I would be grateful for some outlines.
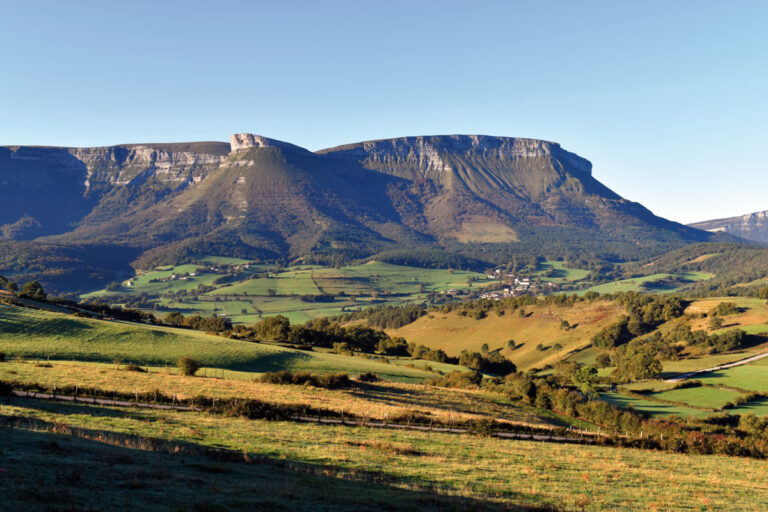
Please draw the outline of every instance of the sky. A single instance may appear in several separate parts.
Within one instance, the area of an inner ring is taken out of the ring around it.
[[[768,210],[768,98],[768,2],[761,1],[469,1],[208,1],[0,1],[0,145],[96,146],[125,143],[225,140],[234,132],[251,132],[291,142],[313,150],[363,140],[403,136],[465,133],[537,138],[553,141],[592,161],[594,176],[627,199],[640,202],[657,214],[683,223]]]

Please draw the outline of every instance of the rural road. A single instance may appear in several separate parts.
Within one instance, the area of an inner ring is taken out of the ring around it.
[[[665,382],[673,383],[685,380],[697,375],[734,367],[746,364],[768,357],[768,352],[730,363],[719,365],[711,368],[699,370],[679,375],[671,379],[665,379]]]

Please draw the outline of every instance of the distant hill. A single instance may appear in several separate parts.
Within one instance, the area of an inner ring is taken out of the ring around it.
[[[740,216],[706,221],[690,224],[690,227],[711,232],[722,232],[748,240],[765,243],[768,243],[768,211],[762,211]]]
[[[382,252],[425,254],[461,254],[475,261],[497,261],[513,254],[524,257],[572,251],[618,259],[635,259],[693,242],[709,240],[713,235],[657,217],[640,204],[625,200],[593,178],[590,162],[551,142],[529,139],[466,135],[411,137],[365,142],[312,152],[295,145],[251,134],[237,134],[228,144],[219,142],[126,145],[94,148],[0,147],[0,178],[6,199],[0,219],[0,272],[35,275],[58,289],[83,289],[119,270],[185,262],[202,254],[284,261],[301,259],[326,263],[365,258]]]

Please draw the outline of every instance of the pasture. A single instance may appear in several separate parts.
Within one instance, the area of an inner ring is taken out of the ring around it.
[[[501,349],[501,353],[516,364],[519,371],[554,363],[568,356],[571,352],[588,347],[592,336],[601,329],[615,321],[622,310],[612,302],[598,301],[578,303],[572,307],[548,306],[533,306],[524,308],[527,316],[521,317],[518,312],[508,312],[502,316],[490,311],[486,318],[480,319],[460,315],[455,311],[448,313],[432,312],[401,328],[387,331],[391,336],[403,336],[410,342],[427,346],[433,349],[441,349],[451,356],[456,356],[463,350],[480,351],[481,346],[486,342],[491,350]],[[573,328],[565,329],[561,327],[561,320],[567,320]],[[510,349],[507,344],[510,339],[514,340],[517,348]],[[563,347],[559,352],[553,348],[558,343]],[[536,349],[540,343],[545,350]]]
[[[702,272],[679,272],[674,274],[666,273],[660,273],[643,276],[606,283],[594,286],[579,293],[586,293],[586,291],[594,291],[603,294],[608,294],[620,292],[642,291],[644,285],[661,281],[670,278],[680,278],[689,281],[700,281],[710,279],[715,275]],[[671,293],[677,291],[679,287],[665,288],[657,290],[653,290],[657,293]]]
[[[245,509],[257,502],[269,508],[303,509],[319,502],[333,509],[417,508],[421,510],[540,508],[564,510],[681,510],[759,510],[768,506],[766,487],[767,462],[733,457],[685,455],[629,449],[513,441],[476,436],[370,429],[229,418],[226,422],[209,414],[173,411],[132,410],[16,399],[0,401],[3,414],[25,419],[21,425],[3,429],[5,504],[36,502],[43,506],[54,501],[82,507],[124,504],[121,489],[129,488],[132,508],[151,508]],[[96,474],[95,481],[83,478],[83,471]],[[178,492],[166,493],[168,485],[179,487]],[[155,492],[163,494],[162,502],[154,501]],[[233,454],[226,463],[220,462],[225,453]]]
[[[255,398],[281,404],[303,404],[318,408],[353,414],[379,420],[398,417],[414,411],[437,420],[448,422],[452,419],[493,419],[520,424],[541,426],[574,424],[582,428],[591,426],[577,420],[561,417],[530,407],[509,403],[480,391],[447,389],[392,381],[382,381],[352,389],[321,389],[310,386],[268,384],[254,380],[255,374],[248,372],[203,368],[193,377],[179,375],[175,367],[143,367],[144,372],[126,370],[124,365],[101,363],[61,361],[39,364],[33,360],[21,361],[0,362],[0,380],[37,383],[48,388],[70,386],[88,387],[127,393],[151,393],[157,390],[169,396],[175,395],[182,399],[202,395],[220,398]]]
[[[24,358],[105,362],[120,361],[153,366],[173,365],[180,356],[194,357],[207,367],[258,373],[285,369],[310,371],[322,373],[337,372],[361,373],[374,372],[382,378],[413,382],[432,377],[433,373],[421,369],[383,363],[375,360],[314,351],[303,351],[267,344],[228,339],[192,330],[81,318],[58,313],[21,308],[0,304],[0,344],[9,357],[20,356]]]

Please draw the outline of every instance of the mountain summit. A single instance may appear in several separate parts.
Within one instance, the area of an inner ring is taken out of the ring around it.
[[[275,260],[307,258],[320,262],[368,257],[384,251],[447,250],[487,260],[504,254],[541,255],[571,250],[631,259],[637,251],[708,239],[707,233],[656,217],[641,205],[622,198],[593,177],[591,162],[550,142],[532,139],[471,135],[419,136],[362,142],[313,152],[289,143],[247,133],[232,135],[229,144],[218,142],[123,145],[93,148],[0,147],[0,177],[7,203],[0,213],[0,238],[7,241],[0,249],[0,265],[20,267],[19,247],[27,247],[26,258],[38,247],[54,248],[59,258],[64,248],[79,247],[83,255],[101,248],[124,248],[138,267],[179,262],[203,253]]]

